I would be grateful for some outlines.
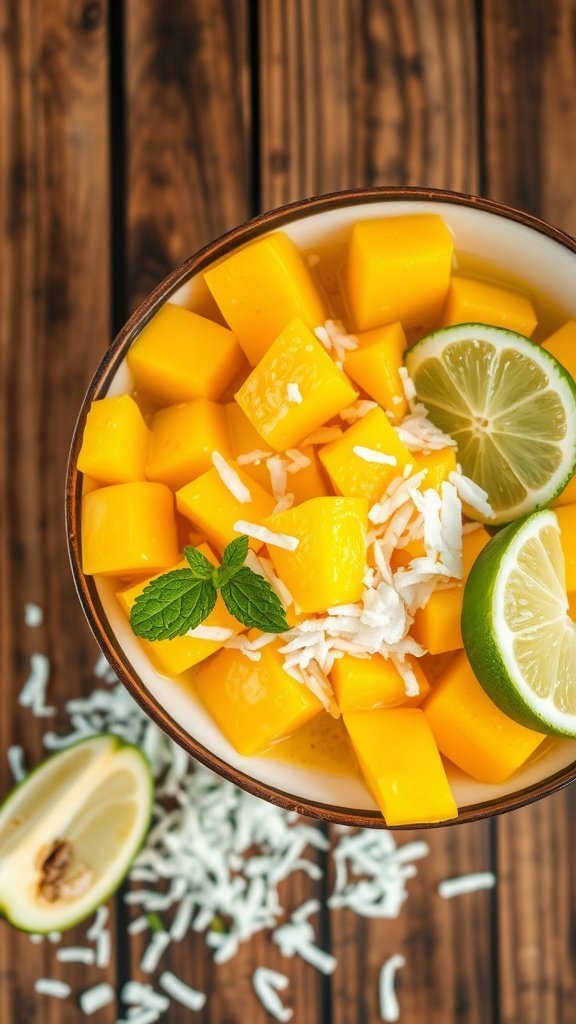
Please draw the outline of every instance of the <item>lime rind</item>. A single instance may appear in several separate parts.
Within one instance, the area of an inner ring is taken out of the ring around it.
[[[538,732],[572,738],[576,736],[576,714],[558,707],[558,701],[568,704],[560,675],[555,669],[568,652],[556,646],[558,642],[567,644],[572,658],[576,649],[576,627],[568,618],[568,605],[562,577],[563,563],[557,518],[552,510],[540,510],[502,529],[481,552],[473,566],[465,586],[462,613],[462,634],[467,657],[476,676],[487,694],[502,711],[517,722]],[[542,573],[539,580],[536,574],[526,573],[526,621],[519,623],[516,632],[507,623],[506,599],[511,577],[518,569],[519,557],[532,538],[539,538],[550,529],[554,532],[553,550],[548,552],[542,547]],[[527,645],[541,647],[541,656],[533,659],[533,678],[531,686],[519,666],[515,636],[525,637]],[[571,696],[576,709],[576,679],[573,679],[574,692]]]
[[[500,327],[470,323],[438,330],[415,343],[406,353],[406,365],[414,381],[419,399],[428,408],[431,420],[456,439],[463,471],[488,491],[496,510],[495,524],[507,523],[534,510],[548,505],[560,495],[576,472],[576,385],[569,373],[553,355],[528,338]],[[488,418],[493,429],[484,433],[472,426],[474,416]],[[461,344],[474,345],[475,358],[463,361],[458,350]],[[518,382],[524,376],[528,393],[517,396]],[[493,482],[491,488],[485,484],[491,477]]]

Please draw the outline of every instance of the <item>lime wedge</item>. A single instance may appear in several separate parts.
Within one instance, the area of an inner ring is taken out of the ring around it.
[[[406,355],[407,369],[414,382],[418,398],[426,407],[433,422],[456,440],[462,470],[486,491],[495,514],[494,524],[508,522],[551,502],[564,488],[576,469],[576,386],[570,375],[550,353],[521,335],[500,328],[479,324],[464,324],[437,331],[415,344]]]
[[[111,735],[101,735],[81,742],[53,756],[44,762],[11,792],[0,811],[0,911],[11,923],[23,930],[41,933],[66,930],[93,912],[120,884],[142,842],[149,824],[153,797],[152,779],[147,762],[138,749]]]
[[[475,675],[492,700],[510,717],[531,729],[555,735],[576,737],[576,624],[569,619],[564,572],[564,561],[557,518],[554,512],[542,509],[500,531],[481,552],[473,566],[465,586],[462,615],[462,634],[467,655]]]

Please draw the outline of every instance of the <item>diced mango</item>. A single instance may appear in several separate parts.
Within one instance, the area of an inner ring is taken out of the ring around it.
[[[320,611],[332,606],[356,601],[360,599],[365,565],[365,541],[368,505],[364,499],[327,497],[317,497],[288,510],[269,517],[264,524],[271,530],[298,538],[299,544],[295,551],[289,551],[273,545],[267,547],[276,572],[287,587],[296,603],[304,613]]]
[[[377,654],[369,658],[356,658],[348,654],[334,662],[330,677],[338,705],[342,713],[365,711],[379,707],[392,707],[421,701],[431,688],[416,659],[407,659],[419,683],[420,693],[414,697],[407,697],[405,683],[392,661],[386,659]]]
[[[277,742],[266,752],[265,756],[312,771],[323,772],[342,777],[361,779],[361,773],[346,729],[341,718],[336,719],[327,713],[317,715],[302,727],[287,737]]]
[[[287,492],[294,494],[294,504],[297,505],[312,498],[331,495],[331,489],[321,466],[316,448],[312,445],[304,445],[298,449],[301,454],[310,460],[309,465],[293,473],[288,471],[287,478]]]
[[[402,473],[404,467],[413,461],[410,451],[399,439],[384,411],[379,408],[374,408],[345,431],[339,438],[319,450],[320,459],[326,470],[336,491],[345,496],[366,498],[372,503],[378,499],[391,481]],[[394,464],[385,464],[367,460],[354,450],[359,447],[382,453],[394,459]]]
[[[465,323],[481,323],[502,327],[530,337],[537,326],[537,316],[531,301],[523,294],[497,286],[489,282],[463,276],[454,276],[451,281],[440,322],[442,326],[448,326]]]
[[[294,447],[308,435],[356,400],[357,394],[343,372],[336,365],[304,321],[297,318],[290,322],[271,345],[235,396],[238,403],[266,444],[280,450]],[[289,401],[288,387],[290,383],[298,385],[301,401]]]
[[[452,236],[441,217],[435,214],[417,214],[361,221],[353,226],[344,269],[344,286],[348,303],[356,329],[361,331],[397,321],[408,327],[431,325],[438,320],[444,304],[449,284],[454,244]]]
[[[128,351],[127,360],[137,388],[161,404],[172,404],[200,397],[216,399],[222,394],[242,365],[243,355],[234,334],[226,328],[182,307],[167,302],[145,326]]]
[[[561,327],[543,342],[542,347],[552,354],[564,367],[576,381],[576,321],[569,321]]]
[[[227,322],[236,335],[251,364],[256,365],[280,332],[297,316],[311,328],[324,323],[328,314],[324,303],[306,263],[296,246],[289,237],[281,232],[275,232],[244,247],[205,273],[205,280]]]
[[[555,512],[559,523],[561,534],[561,543],[564,556],[565,566],[565,570],[566,588],[568,592],[576,591],[576,504],[572,504],[557,508],[556,507]]]
[[[150,435],[139,408],[130,395],[120,395],[94,401],[87,416],[80,453],[77,462],[78,469],[100,483],[113,484],[145,480],[145,465]]]
[[[211,640],[185,635],[168,640],[152,641],[141,640],[142,645],[152,662],[163,675],[170,676],[181,674],[220,649],[224,641]],[[222,598],[219,594],[214,609],[203,622],[202,626],[230,630],[232,635],[237,635],[244,628],[227,610]],[[150,582],[157,577],[150,577],[118,592],[116,597],[128,617],[136,599]],[[214,565],[218,564],[213,553],[207,544],[201,544],[196,547]],[[170,568],[175,569],[189,568],[187,561],[183,560]]]
[[[344,715],[344,721],[367,784],[389,826],[438,822],[457,817],[458,811],[434,737],[422,710],[418,708],[396,708],[365,711]]]
[[[464,652],[460,652],[450,663],[424,704],[424,712],[442,754],[468,774],[479,781],[494,784],[502,783],[515,773],[545,738],[543,734],[530,730],[512,720],[497,707],[486,694],[475,677]]]
[[[177,490],[212,467],[212,451],[217,451],[225,458],[232,458],[225,408],[217,403],[203,398],[162,409],[153,416],[151,423],[152,434],[146,469],[148,479],[164,483]]]
[[[236,401],[226,404],[226,412],[233,458],[235,459],[240,455],[246,455],[256,451],[261,451],[273,454],[270,446],[265,443]],[[270,475],[266,463],[266,458],[264,457],[244,465],[245,472],[265,489],[270,490]]]
[[[283,658],[271,644],[262,649],[260,662],[252,662],[238,651],[225,649],[200,666],[194,680],[196,692],[222,732],[238,752],[245,757],[260,754],[275,741],[293,732],[323,710],[322,705],[309,689],[296,681],[283,670]]]
[[[422,485],[423,489],[434,488],[439,491],[443,482],[448,481],[450,473],[456,471],[457,463],[456,448],[450,447],[428,452],[411,452],[412,472],[415,474],[425,469],[427,472]]]
[[[398,370],[403,366],[403,356],[406,346],[406,337],[401,323],[397,322],[356,335],[360,347],[347,353],[345,363],[346,373],[364,392],[395,416],[398,422],[406,415],[408,407]]]
[[[214,467],[176,492],[176,502],[178,511],[192,522],[220,552],[238,535],[233,525],[238,519],[258,523],[271,514],[275,505],[275,501],[271,494],[263,489],[241,468],[233,463],[229,464],[238,475],[251,494],[251,502],[240,502],[224,484],[217,471]],[[250,546],[257,551],[261,546],[260,542],[251,539]]]
[[[82,517],[82,556],[84,573],[111,576],[129,576],[141,573],[151,574],[167,568],[176,562],[178,554],[173,494],[162,484],[147,482],[133,482],[102,487],[83,496]]]

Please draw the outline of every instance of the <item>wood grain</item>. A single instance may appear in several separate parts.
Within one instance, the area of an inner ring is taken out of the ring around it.
[[[83,391],[109,336],[107,32],[105,4],[62,0],[40,5],[27,0],[9,0],[0,7],[0,267],[0,385],[1,389],[0,462],[0,698],[3,712],[0,718],[0,775],[2,795],[10,786],[4,753],[10,744],[22,743],[30,767],[43,757],[41,734],[54,722],[33,719],[31,713],[18,707],[16,696],[28,673],[31,651],[47,652],[52,670],[49,698],[62,708],[67,697],[88,691],[96,651],[79,607],[68,567],[63,520],[64,473],[70,436]],[[73,1001],[50,1007],[34,995],[33,979],[46,973],[85,987],[102,975],[94,969],[57,965],[50,946],[36,946],[3,924],[0,930],[0,1019],[7,1022],[51,1020],[52,1024],[77,1021],[79,1012]],[[23,607],[27,600],[36,600],[45,610],[45,625],[34,631],[24,629]],[[103,975],[115,981],[114,965]],[[101,1021],[115,1019],[113,1007]]]
[[[576,161],[576,69],[576,4],[571,0],[543,4],[484,0],[484,44],[486,135],[486,186],[490,196],[539,214],[572,234],[576,233],[576,197],[569,171]],[[576,795],[572,788],[552,798],[498,820],[497,849],[499,880],[500,1024],[567,1024],[574,1019],[576,960],[574,925],[576,876],[573,853]]]

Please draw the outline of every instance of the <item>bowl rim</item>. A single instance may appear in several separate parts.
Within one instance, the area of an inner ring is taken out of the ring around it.
[[[576,779],[576,761],[543,780],[510,794],[471,805],[459,811],[458,817],[447,822],[388,826],[380,812],[341,807],[302,798],[258,780],[229,764],[196,740],[162,707],[124,656],[105,614],[93,578],[84,576],[81,567],[80,529],[82,475],[76,467],[86,418],[91,402],[105,394],[131,343],[157,310],[188,279],[240,245],[284,224],[332,209],[381,201],[416,200],[467,206],[517,222],[555,241],[576,254],[576,239],[540,218],[496,201],[461,192],[414,186],[374,186],[329,193],[299,200],[265,212],[227,231],[198,250],[165,277],[132,313],[103,356],[84,395],[73,432],[67,467],[65,491],[65,514],[68,551],[75,587],[93,635],[116,675],[149,718],[194,758],[221,776],[255,796],[292,811],[330,823],[366,828],[427,829],[482,820],[525,806],[560,790]]]

